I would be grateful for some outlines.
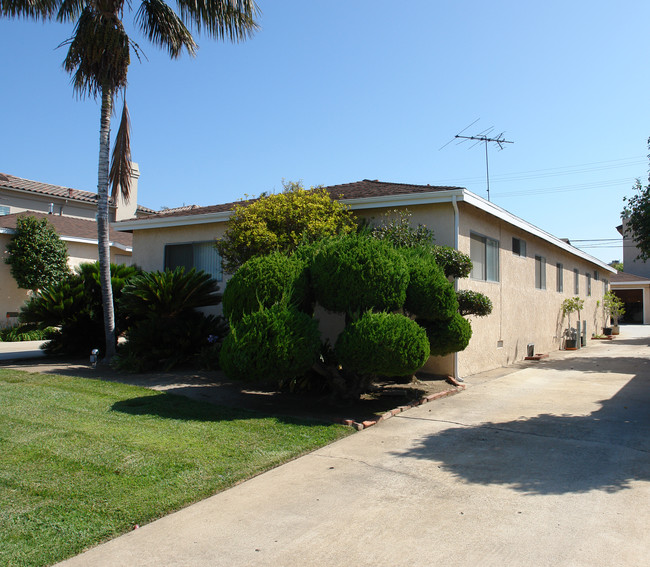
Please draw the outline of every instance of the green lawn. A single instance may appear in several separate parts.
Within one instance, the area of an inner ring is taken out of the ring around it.
[[[48,565],[102,542],[230,486],[237,482],[347,435],[350,430],[341,426],[274,417],[197,402],[182,397],[116,383],[52,375],[43,375],[0,369],[0,565]]]

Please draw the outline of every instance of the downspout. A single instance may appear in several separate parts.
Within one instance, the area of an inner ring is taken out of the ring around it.
[[[458,251],[459,241],[459,211],[457,201],[457,196],[453,194],[452,199],[452,205],[454,213],[454,249]],[[460,382],[464,380],[459,376],[458,367],[458,352],[454,352],[454,379]],[[458,289],[458,278],[454,278],[454,290],[457,291]]]

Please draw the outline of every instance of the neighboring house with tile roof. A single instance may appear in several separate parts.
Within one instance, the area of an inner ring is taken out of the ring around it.
[[[21,306],[29,297],[29,292],[18,287],[11,273],[10,268],[4,261],[7,255],[6,247],[15,231],[17,218],[23,216],[32,216],[40,219],[47,218],[66,245],[69,258],[68,262],[71,268],[85,262],[95,262],[98,257],[97,225],[95,221],[81,218],[60,216],[31,211],[0,216],[0,248],[2,255],[0,262],[0,326],[16,323],[19,310]],[[111,227],[110,232],[110,248],[111,262],[119,264],[132,264],[132,235],[115,231]]]
[[[563,330],[567,324],[562,320],[561,303],[566,298],[578,295],[586,301],[581,318],[587,325],[587,336],[600,332],[604,322],[602,300],[609,276],[616,272],[610,266],[467,190],[457,187],[389,183],[376,180],[363,181],[325,187],[332,197],[348,205],[357,216],[377,219],[385,213],[397,209],[409,209],[413,224],[422,224],[434,230],[436,243],[454,247],[472,258],[474,266],[471,277],[457,281],[458,288],[479,291],[491,299],[494,307],[493,314],[484,318],[470,317],[474,335],[467,349],[455,356],[432,358],[427,368],[432,372],[464,376],[510,364],[524,358],[531,343],[537,353],[561,348]],[[134,262],[148,270],[171,268],[180,265],[205,269],[220,281],[226,282],[214,244],[224,233],[234,202],[206,207],[186,207],[116,223],[115,229],[133,233]]]
[[[16,323],[16,315],[28,295],[28,291],[18,288],[10,272],[10,268],[4,261],[6,246],[15,230],[17,216],[28,215],[48,219],[67,246],[70,266],[74,267],[83,262],[95,262],[98,257],[97,225],[95,220],[97,209],[97,194],[89,192],[25,179],[0,172],[0,250],[4,259],[0,262],[0,325]],[[150,215],[155,211],[137,205],[137,182],[139,175],[138,164],[134,164],[130,204],[120,200],[110,206],[110,216],[112,221],[132,218],[139,214]],[[132,235],[110,229],[111,262],[130,264],[132,253]]]
[[[97,193],[64,187],[25,179],[4,173],[0,173],[0,215],[30,211],[42,212],[60,216],[83,218],[94,220],[97,212]],[[109,207],[110,221],[122,220],[135,217],[142,214],[151,214],[155,212],[151,209],[137,205],[137,187],[139,175],[138,165],[134,163],[132,175],[131,196],[129,203],[125,203],[122,199],[118,199],[116,203],[110,202]]]

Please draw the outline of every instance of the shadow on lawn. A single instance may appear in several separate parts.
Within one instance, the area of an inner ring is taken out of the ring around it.
[[[162,392],[151,395],[122,400],[113,404],[111,410],[132,415],[149,415],[176,420],[209,422],[262,419],[272,417],[286,423],[298,425],[322,425],[322,421],[314,418],[282,415],[261,411],[223,406],[190,399],[182,395],[178,395],[166,392]]]

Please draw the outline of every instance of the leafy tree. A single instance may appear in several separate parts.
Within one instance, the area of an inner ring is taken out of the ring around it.
[[[618,325],[619,318],[621,318],[625,313],[625,304],[622,299],[617,296],[611,289],[604,294],[603,305],[604,309],[607,315],[611,317],[614,325]]]
[[[68,45],[68,52],[64,61],[64,69],[73,75],[73,89],[77,94],[101,99],[100,136],[98,174],[98,235],[106,358],[110,359],[115,351],[115,322],[110,270],[109,225],[109,182],[115,198],[119,193],[128,201],[130,185],[130,153],[128,112],[125,103],[114,149],[112,164],[109,169],[110,127],[115,95],[126,88],[131,49],[138,50],[137,45],[129,38],[122,20],[124,13],[133,11],[132,4],[123,0],[109,0],[101,2],[86,0],[0,0],[0,17],[24,17],[65,22],[76,21],[73,36],[64,43]],[[184,50],[191,55],[195,54],[197,46],[187,25],[216,39],[236,41],[248,38],[258,27],[255,19],[260,12],[254,0],[177,0],[178,14],[162,0],[154,1],[142,0],[134,17],[136,26],[156,45],[167,50],[171,58],[178,58]]]
[[[625,236],[629,236],[633,238],[639,250],[639,254],[637,258],[646,261],[650,258],[650,175],[648,185],[643,186],[640,179],[637,179],[633,188],[637,193],[631,197],[624,197],[625,206],[622,212],[622,216],[626,218],[626,222],[624,226],[626,227]],[[648,147],[650,150],[650,137],[648,140]]]
[[[8,257],[4,260],[10,267],[11,273],[20,288],[32,290],[37,290],[60,280],[70,273],[67,250],[66,246],[47,219],[38,219],[32,216],[19,216],[17,220],[16,231],[7,245]]]
[[[620,272],[624,272],[624,263],[619,260],[614,260],[609,263],[609,265],[615,269]]]
[[[318,240],[324,237],[353,232],[356,228],[354,216],[343,204],[333,200],[324,188],[318,187],[305,190],[301,183],[283,182],[284,189],[282,193],[262,196],[259,199],[235,206],[223,238],[216,246],[223,259],[224,268],[232,274],[249,259],[276,251],[291,253],[300,245]]]

